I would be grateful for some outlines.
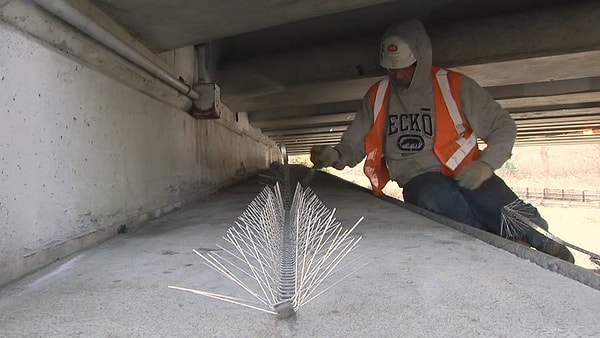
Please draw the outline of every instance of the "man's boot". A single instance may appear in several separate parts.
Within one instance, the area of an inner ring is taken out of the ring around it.
[[[545,253],[574,264],[574,257],[568,249],[567,247],[543,235],[531,227],[524,226],[519,229],[517,226],[516,231],[523,231],[523,237],[522,239],[534,248]],[[548,224],[546,220],[542,218],[537,209],[532,205],[519,200],[519,209],[518,211],[532,223],[546,231],[548,231]]]
[[[535,249],[537,249],[545,253],[563,260],[573,263],[575,262],[574,257],[568,249],[567,247],[555,241],[550,239],[546,239],[544,244],[540,247]]]

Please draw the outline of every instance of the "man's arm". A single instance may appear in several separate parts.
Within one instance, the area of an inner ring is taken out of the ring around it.
[[[461,96],[461,101],[465,116],[478,138],[486,142],[487,146],[480,156],[480,160],[488,164],[494,170],[499,168],[510,158],[516,137],[516,125],[510,114],[497,103],[489,93],[470,78],[464,76],[462,81]]]
[[[364,97],[352,123],[347,130],[343,133],[341,141],[335,148],[340,154],[340,161],[345,165],[352,167],[362,161],[366,154],[365,149],[365,138],[372,126],[373,122],[373,112],[369,105],[367,97]]]
[[[341,141],[335,147],[319,145],[311,147],[311,160],[316,168],[328,167],[331,166],[341,171],[346,166],[353,167],[365,157],[365,138],[372,127],[373,113],[368,103],[368,99],[364,97],[353,121],[346,131],[343,133]]]

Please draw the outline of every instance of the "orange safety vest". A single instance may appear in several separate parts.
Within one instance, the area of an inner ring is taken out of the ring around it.
[[[479,154],[475,135],[464,116],[460,96],[462,74],[433,66],[432,71],[434,90],[436,133],[433,149],[436,155],[443,165],[441,170],[442,174],[452,177],[461,170],[467,164],[477,159]],[[369,101],[374,113],[374,122],[372,127],[365,139],[366,158],[364,168],[364,172],[371,182],[373,193],[379,197],[384,196],[382,191],[389,179],[389,173],[383,152],[383,143],[385,128],[385,121],[389,104],[390,87],[389,76],[372,85],[368,92]]]

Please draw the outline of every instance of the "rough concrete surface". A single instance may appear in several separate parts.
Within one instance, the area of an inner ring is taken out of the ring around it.
[[[7,283],[55,260],[77,251],[89,242],[109,238],[103,234],[112,228],[125,224],[131,229],[140,219],[190,202],[236,180],[247,177],[280,156],[275,143],[251,128],[242,128],[235,123],[235,115],[222,104],[223,117],[218,120],[196,120],[184,111],[156,98],[163,95],[158,91],[149,95],[134,86],[125,84],[77,57],[86,57],[73,51],[94,50],[93,43],[80,36],[73,38],[73,32],[61,30],[58,25],[37,16],[27,2],[14,1],[5,7],[0,7],[0,140],[0,285]],[[54,32],[50,40],[66,38],[65,53],[24,33],[3,20],[9,17],[44,32]],[[124,70],[122,64],[101,53],[89,53],[105,66],[144,83],[147,88],[162,88],[147,76]]]
[[[0,337],[41,336],[47,337],[70,336],[101,337],[111,336],[214,337],[242,336],[247,337],[443,337],[485,336],[520,337],[597,336],[600,330],[597,314],[600,292],[579,282],[548,270],[461,232],[394,204],[373,197],[367,192],[318,171],[311,181],[311,187],[328,208],[337,208],[336,216],[347,228],[363,215],[365,219],[356,230],[364,239],[351,255],[368,264],[300,310],[295,317],[283,320],[262,312],[168,288],[173,285],[226,294],[238,294],[240,289],[203,264],[192,248],[213,248],[262,187],[258,177],[218,192],[206,200],[163,217],[61,261],[0,290]]]

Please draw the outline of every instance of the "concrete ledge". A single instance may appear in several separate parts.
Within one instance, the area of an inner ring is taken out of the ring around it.
[[[0,288],[12,282],[34,273],[48,266],[57,261],[65,258],[82,250],[90,248],[103,242],[117,235],[137,228],[147,222],[161,217],[181,209],[186,206],[203,200],[207,197],[223,189],[236,184],[248,178],[256,175],[257,171],[243,173],[243,175],[235,177],[219,185],[215,185],[206,189],[192,198],[183,201],[179,201],[154,209],[127,217],[120,221],[89,233],[65,240],[61,242],[55,242],[48,245],[37,250],[32,250],[17,261],[8,261],[5,265],[0,264]]]
[[[211,195],[204,201],[187,206],[166,216],[149,221],[135,230],[122,234],[0,289],[0,336],[116,336],[120,337],[139,336],[187,337],[204,336],[233,337],[279,337],[526,337],[596,336],[600,329],[595,311],[600,301],[599,291],[570,278],[554,273],[503,250],[402,207],[374,197],[366,190],[360,191],[352,184],[319,172],[314,173],[309,185],[327,207],[337,209],[336,219],[347,227],[361,217],[366,220],[360,226],[361,243],[348,259],[347,269],[328,281],[326,287],[336,285],[287,320],[280,320],[273,316],[229,303],[168,289],[169,285],[186,287],[247,299],[251,296],[237,284],[227,281],[192,252],[192,248],[213,248],[240,214],[263,188],[261,181],[270,177],[255,177]]]
[[[507,251],[521,258],[528,260],[537,265],[543,268],[560,274],[595,289],[600,290],[600,274],[567,262],[523,245],[495,235],[487,232],[447,218],[389,196],[384,196],[382,200],[399,206],[421,215],[492,245]],[[343,181],[359,190],[371,194],[371,190],[344,180],[336,176],[332,175],[331,176]]]
[[[6,265],[1,267],[2,273],[0,276],[0,287],[13,281],[35,272],[51,264],[56,261],[63,259],[79,251],[96,245],[116,235],[136,228],[143,223],[180,209],[182,205],[181,201],[155,209],[126,218],[121,221],[98,230],[57,243],[53,243],[36,251],[32,251],[24,256],[19,260],[11,263],[10,261]]]
[[[600,290],[600,274],[567,262],[544,253],[530,248],[523,245],[467,225],[444,217],[390,197],[385,197],[384,200],[395,204],[433,220],[462,232],[494,246],[505,250],[514,254],[519,257],[530,261],[548,270],[559,273],[564,276],[580,282],[595,289]]]

